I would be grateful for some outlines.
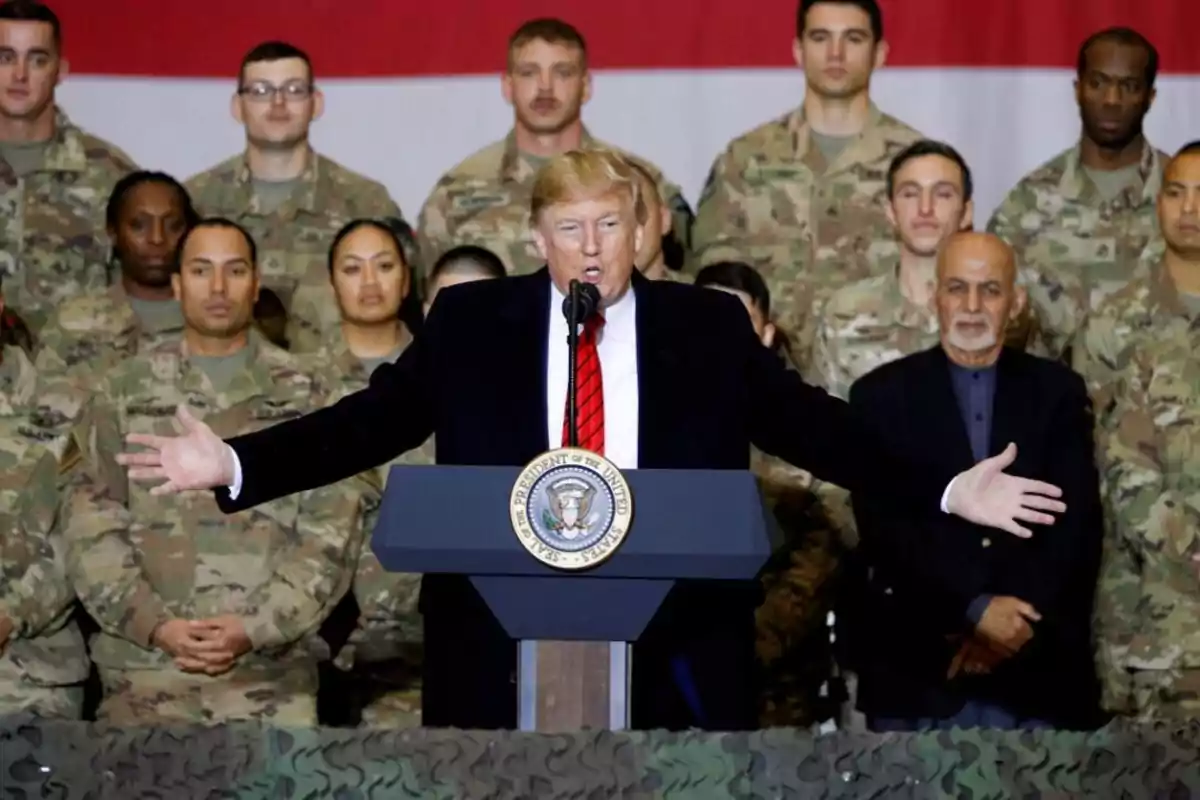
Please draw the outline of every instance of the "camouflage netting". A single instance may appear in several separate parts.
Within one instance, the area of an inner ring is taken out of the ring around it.
[[[119,730],[96,724],[41,722],[24,717],[0,720],[0,798],[162,798],[316,799],[419,798],[470,800],[477,798],[688,798],[944,797],[964,799],[1030,797],[1187,797],[1200,795],[1200,723],[1185,728],[1113,726],[1091,734],[958,731],[924,735],[812,736],[800,731],[780,729],[737,735],[596,732],[561,736],[424,731],[369,732],[337,729],[286,730],[250,724]]]

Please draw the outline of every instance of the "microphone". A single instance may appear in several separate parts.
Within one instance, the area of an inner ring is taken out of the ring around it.
[[[600,304],[600,294],[598,288],[593,284],[572,280],[569,285],[569,292],[563,303],[563,312],[568,324],[568,357],[567,420],[568,439],[567,446],[578,447],[576,380],[576,372],[579,326],[584,323],[597,312]]]
[[[573,322],[572,329],[587,322],[600,306],[600,295],[599,290],[594,284],[582,282],[578,280],[572,280],[569,285],[569,295],[563,299],[562,311],[569,324]]]

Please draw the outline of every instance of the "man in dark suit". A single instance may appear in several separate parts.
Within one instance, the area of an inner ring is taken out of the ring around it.
[[[153,493],[213,488],[223,509],[232,512],[314,486],[332,483],[388,461],[435,434],[438,464],[521,466],[564,441],[567,342],[561,302],[573,279],[597,286],[602,314],[580,334],[593,359],[577,381],[601,380],[599,399],[579,390],[581,443],[584,405],[600,400],[599,437],[589,421],[589,445],[620,468],[747,469],[751,444],[849,489],[870,489],[898,506],[945,511],[1022,535],[1025,523],[1050,524],[1065,507],[1058,488],[1003,473],[1015,450],[957,476],[896,455],[854,417],[847,405],[803,383],[760,344],[735,297],[672,282],[650,281],[633,270],[646,216],[632,168],[618,154],[586,149],[554,157],[535,179],[531,212],[534,239],[549,266],[532,275],[443,289],[429,314],[423,331],[395,364],[379,367],[367,388],[315,414],[224,443],[183,407],[178,414],[184,436],[129,438],[149,451],[123,455],[133,480],[165,480]],[[634,651],[633,727],[754,728],[753,599],[728,588],[681,587]],[[426,676],[423,688],[423,723],[430,726],[513,728],[516,719],[515,648],[463,579],[429,576],[424,585]]]
[[[1012,249],[993,235],[967,232],[952,236],[939,252],[937,298],[941,345],[878,368],[853,384],[849,402],[897,448],[923,448],[943,469],[962,470],[1017,442],[1016,470],[1062,487],[1072,502],[1055,526],[1033,538],[997,537],[994,530],[944,515],[903,513],[868,490],[852,497],[868,569],[864,616],[856,637],[862,644],[859,705],[874,730],[914,730],[938,727],[1088,727],[1095,721],[1098,698],[1090,640],[1090,617],[1098,572],[1102,530],[1098,476],[1093,460],[1091,407],[1082,378],[1063,365],[1004,347],[1002,332],[1020,313],[1026,298],[1016,284]]]

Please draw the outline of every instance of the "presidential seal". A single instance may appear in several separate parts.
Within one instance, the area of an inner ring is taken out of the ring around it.
[[[514,531],[527,551],[543,563],[561,570],[583,570],[603,562],[613,554],[628,534],[632,516],[632,497],[628,484],[618,468],[600,455],[578,448],[561,448],[544,453],[525,467],[518,477],[510,496],[510,516]]]

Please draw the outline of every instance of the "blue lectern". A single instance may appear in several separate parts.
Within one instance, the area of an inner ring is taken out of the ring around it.
[[[509,635],[519,641],[518,717],[521,730],[558,731],[597,727],[619,730],[629,726],[630,644],[638,639],[677,580],[754,580],[768,557],[777,534],[774,517],[764,505],[755,476],[748,471],[700,470],[630,470],[623,473],[633,495],[633,519],[625,541],[609,559],[585,571],[565,573],[534,558],[515,535],[509,516],[510,493],[522,469],[514,467],[436,466],[392,466],[371,547],[388,571],[466,575]]]

